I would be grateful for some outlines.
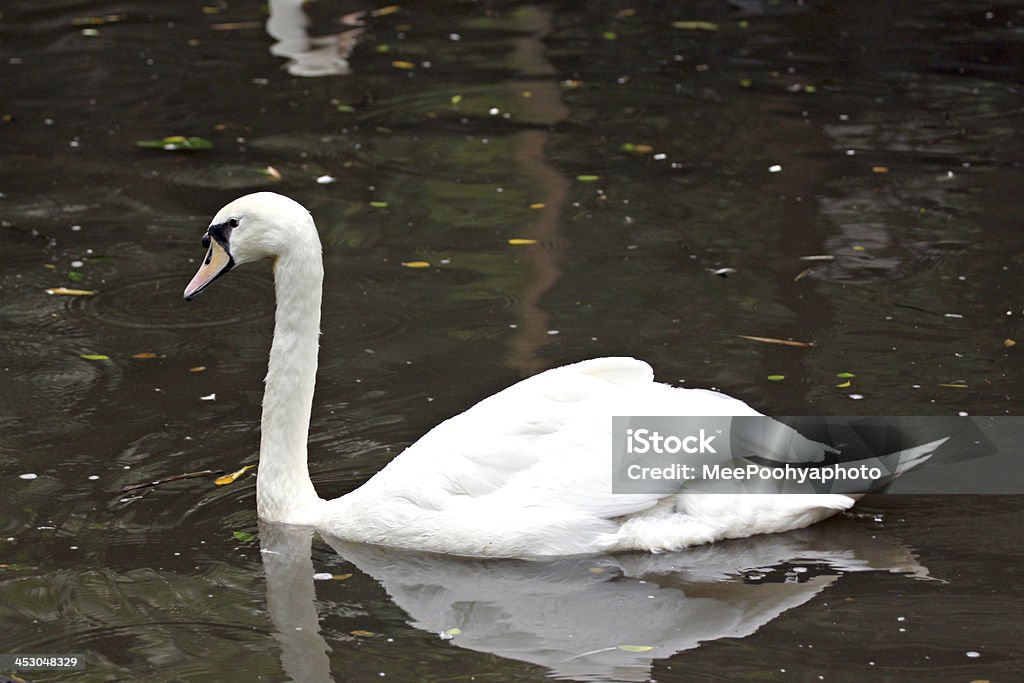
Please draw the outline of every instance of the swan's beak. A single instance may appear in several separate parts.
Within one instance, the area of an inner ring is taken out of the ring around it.
[[[229,271],[234,265],[234,260],[217,239],[211,239],[204,261],[195,275],[184,290],[184,298],[187,302],[192,299],[219,277]]]

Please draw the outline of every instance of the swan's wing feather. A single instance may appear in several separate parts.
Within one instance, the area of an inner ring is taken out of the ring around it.
[[[651,366],[632,358],[600,358],[550,370],[520,382],[488,398],[434,428],[383,469],[367,486],[403,499],[429,510],[475,509],[547,511],[550,519],[587,518],[605,520],[649,509],[667,493],[613,494],[611,487],[611,416],[619,414],[757,414],[745,404],[715,392],[676,389],[654,382]]]

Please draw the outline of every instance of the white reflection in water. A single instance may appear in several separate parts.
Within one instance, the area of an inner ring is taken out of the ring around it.
[[[407,613],[409,625],[436,634],[458,628],[450,642],[455,646],[542,666],[556,676],[585,680],[646,681],[654,662],[717,639],[747,637],[785,612],[802,605],[840,579],[843,572],[886,571],[927,579],[928,571],[902,543],[846,519],[840,521],[794,532],[724,542],[663,555],[641,554],[571,558],[556,561],[484,560],[404,551],[327,539],[339,554],[381,585],[393,603]],[[260,524],[269,609],[282,649],[282,668],[296,681],[331,682],[328,644],[319,631],[310,551],[313,532],[306,528]]]
[[[305,0],[270,0],[270,14],[266,26],[267,33],[278,41],[269,49],[273,55],[288,58],[287,70],[291,75],[303,77],[314,77],[334,75],[345,75],[351,72],[348,59],[363,32],[360,12],[342,18],[342,23],[353,27],[336,34],[312,37],[309,33],[309,18],[305,11]]]

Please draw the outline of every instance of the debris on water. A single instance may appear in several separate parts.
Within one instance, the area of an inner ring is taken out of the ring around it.
[[[144,352],[138,353],[132,355],[132,359],[151,359],[160,358],[159,354],[151,352]]]
[[[538,240],[534,239],[526,238],[511,238],[507,241],[509,245],[517,246],[530,245],[538,244]]]
[[[977,658],[981,656],[980,652],[974,651],[968,651],[964,654],[970,658]]]
[[[212,142],[204,138],[195,136],[177,136],[168,136],[158,140],[148,140],[136,141],[136,145],[140,147],[170,151],[199,151],[212,149],[214,146]]]
[[[719,24],[709,21],[693,20],[687,21],[675,21],[671,24],[673,28],[684,30],[694,30],[715,31],[719,31]]]
[[[849,398],[853,400],[860,400],[864,398],[864,396],[860,394],[851,394],[850,393]]]
[[[207,369],[206,366],[200,365],[201,366],[196,366],[189,369],[190,374],[191,373],[198,373],[203,372]]]
[[[110,360],[109,356],[104,354],[80,354],[80,358],[85,360],[96,361],[103,361]]]
[[[944,316],[948,318],[961,319],[965,317],[961,314],[953,313],[945,313]]]
[[[776,164],[769,167],[768,170],[771,173],[777,173],[782,171],[782,166],[777,164]]]
[[[233,483],[243,474],[249,470],[255,468],[256,464],[249,464],[235,471],[217,478],[214,482],[216,486],[221,486]]]
[[[389,206],[388,202],[380,201],[370,201],[369,204],[372,208],[386,208]]]
[[[1003,342],[1004,347],[1009,348],[1015,346],[1017,342],[1013,339],[1009,338],[1006,338]]]
[[[401,265],[407,268],[416,269],[429,268],[431,264],[427,261],[420,260],[416,261],[402,262]]]
[[[139,489],[157,486],[171,482],[195,478],[206,477],[216,472],[210,469],[199,471],[186,473],[140,483],[124,485],[120,491],[127,492]]]
[[[620,650],[635,653],[639,653],[648,652],[654,649],[654,646],[638,645],[617,645],[616,647]]]
[[[872,167],[871,172],[878,174],[884,174],[888,173],[890,169],[886,166],[877,165]]]
[[[952,383],[939,383],[937,386],[945,388],[951,388],[964,389],[969,388],[968,384],[961,382],[954,382]]]
[[[313,574],[313,579],[320,581],[330,580],[334,577],[331,573],[320,572]]]
[[[709,268],[705,270],[711,274],[722,277],[726,277],[731,274],[737,272],[737,270],[733,268],[729,267],[722,267],[724,268],[714,269]]]
[[[203,396],[200,397],[200,400],[205,401],[215,401],[216,399],[216,393],[213,393]]]
[[[581,182],[594,182],[600,179],[600,176],[596,175],[583,174],[577,176],[577,180]]]
[[[741,338],[753,341],[787,346],[801,348],[813,348],[817,345],[812,342],[806,342],[794,340],[789,340],[767,337],[744,335],[737,335]]]
[[[268,176],[271,180],[278,181],[282,180],[282,174],[274,167],[269,165],[264,168],[264,174]]]
[[[803,256],[798,259],[804,261],[831,261],[835,259],[835,255],[828,255],[825,254],[821,255],[815,255]]]
[[[58,287],[56,288],[49,288],[45,290],[47,294],[53,295],[74,296],[94,296],[97,292],[94,290],[74,289],[70,288]]]
[[[25,480],[32,480],[36,479],[38,475],[34,473],[24,473],[20,475],[19,474],[19,478]]]
[[[232,534],[235,539],[241,542],[249,542],[254,540],[255,536],[249,532],[243,531],[233,531]]]
[[[401,69],[410,70],[415,68],[415,63],[405,60],[393,60],[391,65],[395,68]]]
[[[812,268],[806,268],[794,277],[793,282],[797,282],[806,277],[812,273]]]
[[[329,175],[322,175],[316,178],[316,182],[319,184],[329,184],[335,182],[337,179]]]
[[[775,374],[767,376],[767,380],[774,382],[783,381],[785,378],[785,376],[780,374]]]

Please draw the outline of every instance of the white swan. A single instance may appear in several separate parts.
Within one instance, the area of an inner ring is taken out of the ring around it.
[[[838,494],[763,495],[745,494],[612,494],[611,489],[611,415],[684,415],[715,416],[760,415],[742,401],[712,391],[675,388],[655,382],[649,365],[633,358],[600,358],[546,371],[507,388],[432,429],[358,489],[335,500],[320,500],[308,475],[307,439],[317,366],[323,275],[321,246],[315,224],[305,207],[282,195],[262,191],[233,201],[217,213],[203,238],[208,254],[183,295],[189,300],[234,266],[264,258],[273,258],[277,304],[275,326],[264,395],[256,510],[264,520],[310,526],[340,539],[460,555],[506,557],[559,556],[632,550],[665,551],[718,540],[801,528],[852,506],[855,498]]]

